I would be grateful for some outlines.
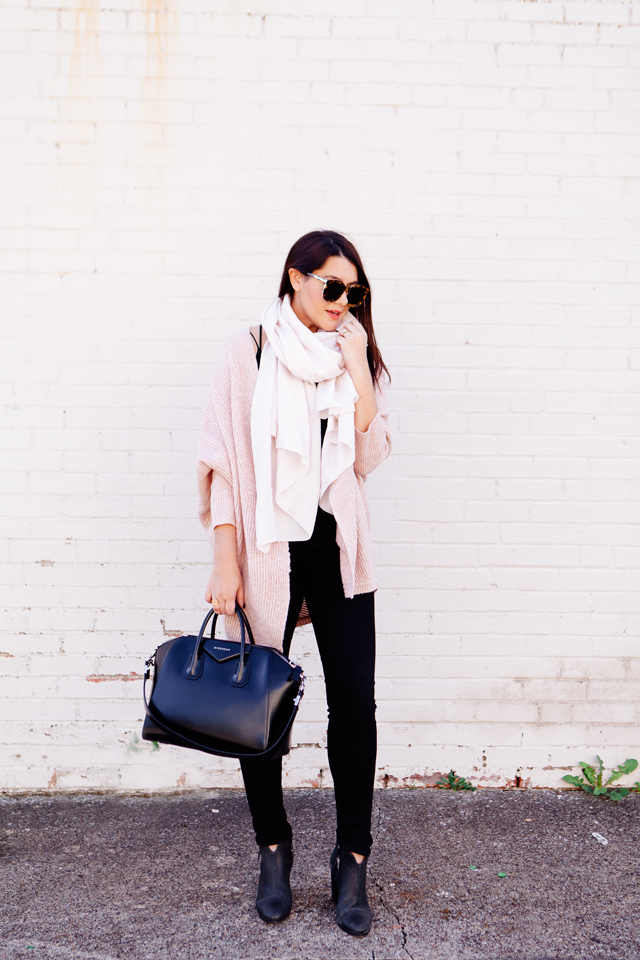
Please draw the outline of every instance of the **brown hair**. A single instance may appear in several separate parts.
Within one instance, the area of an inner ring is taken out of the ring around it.
[[[293,268],[299,270],[303,275],[316,272],[330,256],[343,256],[357,268],[358,282],[370,287],[361,259],[353,243],[340,233],[329,230],[317,230],[306,234],[296,241],[287,255],[279,291],[280,299],[288,294],[293,298],[294,292],[289,275],[289,270]],[[368,341],[367,354],[370,369],[374,381],[378,383],[383,371],[390,382],[390,375],[377,345],[373,326],[371,301],[372,297],[371,291],[361,306],[350,308],[350,312],[355,316],[365,329]]]

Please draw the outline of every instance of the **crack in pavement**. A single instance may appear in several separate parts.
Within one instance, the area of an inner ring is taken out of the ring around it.
[[[370,870],[371,879],[378,890],[380,902],[385,910],[396,920],[401,931],[402,939],[401,949],[406,953],[410,960],[414,959],[407,946],[408,938],[408,934],[406,933],[404,924],[396,913],[385,900],[383,883]],[[374,832],[374,841],[377,842],[382,818],[382,811],[379,806],[377,809],[377,819]],[[372,960],[375,960],[375,951],[372,949]]]
[[[409,950],[407,945],[408,941],[408,935],[405,929],[405,925],[401,920],[399,916],[391,906],[386,901],[384,895],[384,887],[383,883],[373,876],[372,878],[379,892],[379,898],[382,905],[392,917],[394,917],[401,931],[402,939],[401,948],[411,960],[414,960],[413,956]]]

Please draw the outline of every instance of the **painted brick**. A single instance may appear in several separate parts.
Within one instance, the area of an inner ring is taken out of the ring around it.
[[[529,3],[495,0],[364,2],[274,0],[264,15],[247,2],[185,3],[178,17],[148,18],[126,0],[98,4],[91,20],[35,0],[26,8],[12,0],[3,8],[5,186],[3,197],[2,445],[12,453],[2,484],[10,511],[0,558],[4,603],[0,664],[7,740],[0,775],[3,788],[160,790],[241,785],[237,764],[135,743],[142,718],[138,681],[101,678],[131,675],[167,633],[198,629],[210,554],[194,514],[194,464],[198,420],[216,357],[229,333],[255,321],[276,287],[285,252],[298,234],[325,223],[354,235],[373,280],[378,335],[394,378],[390,397],[395,455],[368,482],[378,570],[380,785],[420,783],[419,777],[455,767],[489,785],[505,785],[520,769],[532,785],[557,786],[580,752],[637,750],[638,534],[637,326],[628,305],[637,300],[638,221],[632,217],[637,152],[637,12],[618,0]],[[285,762],[286,784],[329,784],[324,689],[313,636],[307,628],[294,645],[311,677],[296,733],[300,745]]]

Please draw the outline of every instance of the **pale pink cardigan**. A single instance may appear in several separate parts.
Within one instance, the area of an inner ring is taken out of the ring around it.
[[[244,585],[246,612],[257,642],[281,649],[290,598],[289,582],[290,558],[287,542],[273,543],[267,555],[257,550],[255,516],[257,498],[251,444],[251,406],[258,373],[254,342],[247,330],[232,336],[227,343],[211,385],[201,422],[198,471],[199,517],[213,546],[215,526],[232,523],[235,527],[239,565]],[[341,572],[345,598],[377,589],[368,510],[363,481],[389,454],[391,446],[385,392],[382,384],[376,387],[377,413],[365,434],[355,429],[355,463],[336,478],[331,488],[330,501],[336,520]],[[225,625],[229,639],[239,637],[238,617],[226,617]],[[309,622],[304,604],[298,623]]]

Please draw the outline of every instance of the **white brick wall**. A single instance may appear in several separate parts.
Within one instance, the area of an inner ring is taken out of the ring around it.
[[[87,789],[156,790],[238,784],[236,764],[139,742],[141,663],[167,632],[195,630],[203,613],[209,551],[195,517],[194,465],[199,414],[221,345],[232,331],[255,322],[277,285],[284,255],[298,235],[321,225],[347,231],[362,250],[373,284],[378,335],[393,374],[394,456],[368,482],[378,560],[380,784],[419,784],[452,767],[490,786],[514,780],[552,786],[577,760],[601,752],[611,764],[638,753],[640,670],[636,656],[640,608],[638,335],[638,203],[640,7],[628,1],[476,0],[239,0],[5,0],[0,17],[2,79],[2,354],[4,534],[2,545],[2,784],[6,790]],[[329,782],[324,742],[325,705],[313,638],[307,630],[294,648],[313,675],[286,770],[290,785]]]

